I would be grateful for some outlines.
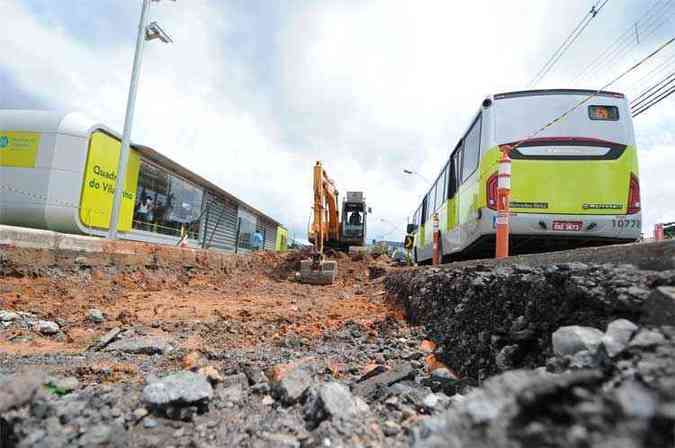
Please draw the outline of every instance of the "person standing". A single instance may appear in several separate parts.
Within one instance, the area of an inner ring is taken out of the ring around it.
[[[254,250],[261,250],[263,247],[264,243],[264,239],[262,234],[260,231],[256,231],[253,236]]]

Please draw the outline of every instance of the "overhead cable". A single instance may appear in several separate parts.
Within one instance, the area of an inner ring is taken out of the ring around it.
[[[654,99],[637,110],[633,112],[633,117],[636,117],[640,115],[650,109],[650,108],[664,100],[675,92],[675,86],[674,86]]]
[[[609,0],[598,0],[598,2],[592,6],[591,10],[587,13],[548,60],[535,76],[529,84],[530,87],[535,87],[551,70],[564,54],[579,37],[590,23],[597,15]]]
[[[527,141],[535,137],[548,128],[563,120],[572,112],[596,96],[601,92],[617,82],[638,68],[657,54],[675,42],[675,38],[674,36],[656,49],[613,79],[595,91],[590,95],[582,99],[571,108],[550,121],[540,128],[525,138],[517,142],[511,149],[515,149]]]
[[[675,82],[675,72],[673,72],[647,89],[642,92],[642,93],[632,100],[630,104],[633,108],[638,106],[647,100],[652,96],[665,88],[667,88],[670,84]]]
[[[634,34],[638,28],[642,30],[642,36],[641,41],[644,42],[649,37],[669,19],[666,11],[673,0],[668,0],[662,3],[655,2],[637,21],[632,24],[616,39],[597,57],[578,74],[572,81],[575,82],[592,77],[601,70],[605,70],[610,66],[612,62],[620,59],[629,51],[633,45],[633,38]]]

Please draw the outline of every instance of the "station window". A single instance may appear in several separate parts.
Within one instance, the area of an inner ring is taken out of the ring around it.
[[[468,132],[464,140],[464,156],[462,172],[462,181],[465,181],[477,170],[480,154],[481,116],[479,115]]]
[[[199,226],[199,219],[201,215],[203,190],[163,169],[142,160],[139,175],[137,201],[135,205],[133,227],[137,229],[175,236],[181,236],[182,232],[187,232],[189,237],[194,239],[198,238]]]

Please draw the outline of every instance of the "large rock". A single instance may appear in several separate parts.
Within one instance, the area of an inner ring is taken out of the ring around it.
[[[209,401],[213,394],[213,388],[205,376],[195,373],[187,371],[183,371],[165,377],[149,384],[143,389],[142,396],[143,401],[151,407],[158,408],[164,407],[170,405],[181,405],[200,404]]]
[[[99,338],[97,340],[94,344],[89,347],[89,349],[94,350],[100,350],[104,348],[117,339],[122,331],[121,327],[115,327]]]
[[[166,353],[172,349],[168,339],[163,337],[151,336],[144,336],[140,337],[135,337],[127,339],[121,339],[112,343],[106,347],[105,351],[116,351],[134,354],[145,354],[149,355]]]
[[[46,378],[36,373],[25,374],[6,377],[0,381],[0,414],[23,406],[31,402],[37,395]]]
[[[84,447],[122,447],[127,446],[127,434],[123,427],[119,425],[111,425],[99,424],[88,429],[79,439],[79,446]]]
[[[619,319],[610,323],[605,334],[602,339],[602,342],[609,356],[614,357],[624,351],[632,337],[638,329],[637,325],[626,319]]]
[[[44,335],[53,335],[59,333],[60,328],[58,324],[52,321],[39,320],[35,325],[35,330],[40,333]]]
[[[336,382],[330,382],[321,385],[314,391],[310,395],[303,409],[303,415],[310,425],[315,427],[322,421],[328,419],[351,419],[368,413],[369,409],[368,405],[359,397],[354,397],[346,386]]]
[[[90,309],[88,313],[88,319],[93,322],[96,323],[102,323],[105,319],[105,318],[103,314],[100,310],[96,309]]]
[[[0,322],[11,322],[19,318],[19,315],[15,312],[3,310],[0,310]]]
[[[643,306],[643,312],[642,321],[647,325],[659,326],[664,325],[673,325],[675,322],[675,287],[670,286],[662,286],[656,288],[648,297]]]
[[[602,332],[596,328],[579,326],[568,326],[559,328],[552,336],[553,349],[554,353],[558,356],[574,355],[579,352],[585,350],[592,352],[596,351],[600,345],[604,336]]]
[[[393,366],[390,370],[367,379],[364,381],[353,386],[352,390],[358,395],[366,397],[371,397],[375,395],[379,389],[383,389],[400,381],[413,377],[415,373],[415,371],[410,363],[403,363]]]
[[[636,348],[647,348],[662,344],[665,342],[665,337],[660,333],[656,331],[645,329],[641,329],[638,333],[629,344],[629,347]]]
[[[308,367],[304,365],[298,365],[285,372],[280,378],[272,378],[272,389],[276,398],[286,405],[291,405],[297,402],[308,388],[313,384],[312,374]]]

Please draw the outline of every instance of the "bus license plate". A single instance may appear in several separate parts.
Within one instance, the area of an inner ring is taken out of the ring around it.
[[[580,221],[553,221],[552,226],[552,230],[557,231],[581,231],[584,224]]]

